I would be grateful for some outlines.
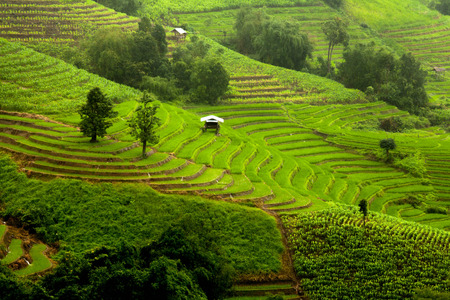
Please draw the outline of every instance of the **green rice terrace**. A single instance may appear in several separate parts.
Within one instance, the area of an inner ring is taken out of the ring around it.
[[[448,45],[450,44],[450,38],[448,34],[450,28],[449,17],[432,11],[416,1],[412,4],[399,1],[345,1],[342,9],[338,10],[326,5],[323,1],[313,0],[309,1],[297,1],[294,5],[290,3],[282,4],[269,4],[264,11],[271,16],[282,19],[289,19],[297,22],[300,26],[300,31],[308,35],[314,46],[313,57],[327,57],[328,43],[321,28],[322,23],[335,17],[347,18],[351,20],[348,30],[350,37],[350,45],[373,42],[379,47],[391,47],[400,54],[410,52],[421,60],[429,74],[427,85],[427,89],[431,99],[437,103],[448,103],[450,60]],[[223,10],[218,10],[214,8],[186,12],[184,8],[175,9],[175,17],[180,24],[187,24],[199,33],[219,41],[232,40],[236,35],[234,25],[239,7],[230,7]],[[337,62],[342,61],[343,45],[337,45],[333,53],[333,60]]]
[[[407,119],[409,113],[380,101],[372,101],[363,93],[326,78],[264,64],[226,48],[215,41],[234,36],[233,23],[240,5],[233,1],[206,1],[201,4],[180,0],[169,9],[170,1],[154,1],[152,14],[168,14],[168,20],[191,26],[219,57],[230,77],[228,90],[216,106],[158,101],[158,143],[147,148],[147,156],[143,158],[141,145],[131,132],[129,124],[142,95],[141,91],[106,79],[26,47],[27,43],[59,42],[73,45],[94,27],[119,27],[126,31],[138,30],[138,20],[91,1],[28,0],[24,1],[7,0],[0,3],[0,218],[0,286],[5,286],[10,299],[64,299],[69,295],[99,299],[145,299],[156,295],[164,299],[230,299],[239,300],[274,299],[410,299],[421,293],[435,293],[443,299],[450,293],[450,135],[438,126],[395,133],[369,129],[365,125],[394,118]],[[320,23],[336,16],[351,15],[351,43],[374,41],[378,47],[389,46],[399,53],[412,52],[428,67],[448,68],[448,17],[431,10],[414,0],[408,5],[375,0],[380,13],[369,16],[368,11],[375,10],[368,1],[345,0],[339,11],[318,0],[301,1],[249,1],[256,6],[266,6],[267,14],[298,21],[314,42],[315,56],[326,56],[327,45]],[[93,87],[98,87],[113,101],[116,114],[104,137],[94,144],[80,131],[78,110]],[[435,74],[430,70],[427,92],[435,103],[448,103],[450,80],[447,73]],[[203,131],[201,119],[209,114],[224,119],[219,134],[212,130]],[[391,153],[401,158],[399,163],[388,161],[379,145],[386,138],[393,138],[397,146]],[[143,286],[175,288],[172,294],[137,294]],[[363,216],[357,206],[366,199],[369,213]],[[341,62],[343,48],[338,46],[332,58]],[[397,17],[405,12],[406,7],[411,8],[409,21]],[[219,285],[232,277],[232,288]],[[213,291],[204,287],[217,277]],[[172,40],[169,52],[179,45]],[[417,160],[423,163],[418,174]]]
[[[44,0],[20,1],[10,0],[4,1],[0,4],[0,36],[6,38],[11,41],[30,42],[34,43],[43,42],[60,43],[75,42],[81,37],[85,35],[88,30],[97,27],[118,27],[127,30],[137,30],[138,19],[126,15],[100,5],[93,1],[75,1],[65,2],[56,0],[52,1]]]
[[[51,268],[53,264],[49,257],[52,251],[49,247],[43,244],[33,236],[24,230],[16,227],[6,225],[2,220],[2,225],[0,225],[0,264],[7,265],[11,267],[17,275],[23,276],[43,272]]]

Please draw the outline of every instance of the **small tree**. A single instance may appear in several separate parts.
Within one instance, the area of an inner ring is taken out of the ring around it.
[[[386,151],[386,155],[388,159],[389,156],[389,150],[394,150],[396,147],[395,141],[391,138],[387,138],[389,139],[384,139],[380,141],[380,148],[385,149]]]
[[[135,138],[139,139],[143,146],[142,155],[144,157],[146,157],[146,150],[147,144],[152,145],[158,143],[159,137],[156,133],[156,127],[160,125],[160,119],[156,115],[159,105],[151,103],[155,100],[155,96],[152,94],[148,95],[145,91],[140,101],[141,105],[135,110],[135,112],[129,123],[131,129],[131,133]]]
[[[347,20],[344,20],[336,16],[335,18],[322,24],[322,30],[325,34],[326,38],[329,42],[328,49],[328,73],[331,74],[331,60],[333,51],[335,46],[339,44],[344,44],[342,45],[347,46],[349,41],[349,35],[347,31],[348,24],[349,24]]]
[[[97,136],[104,137],[107,128],[109,128],[112,124],[110,118],[113,118],[117,116],[117,112],[112,110],[113,106],[110,100],[108,100],[98,87],[91,89],[87,97],[87,101],[78,111],[81,118],[81,122],[79,123],[80,129],[84,136],[90,136],[91,138],[90,142],[97,142]]]
[[[362,199],[358,205],[360,209],[360,211],[363,215],[363,225],[365,229],[365,224],[366,218],[368,214],[368,205],[367,200],[363,199],[363,201]]]

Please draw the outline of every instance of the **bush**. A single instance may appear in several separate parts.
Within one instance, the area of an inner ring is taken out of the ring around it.
[[[410,54],[404,54],[399,60],[387,49],[375,50],[375,43],[368,44],[370,45],[359,44],[354,47],[345,49],[343,54],[344,62],[340,64],[338,75],[342,83],[349,88],[355,88],[365,92],[370,85],[374,90],[376,98],[383,101],[414,114],[418,114],[422,108],[427,106],[428,100],[424,85],[427,72],[421,69],[421,64]]]
[[[385,119],[380,122],[380,129],[390,132],[404,132],[405,130],[418,129],[429,127],[431,124],[429,120],[424,117],[414,116],[416,115],[412,115],[405,117],[400,117],[396,116]]]
[[[394,164],[395,166],[407,171],[411,173],[413,176],[418,177],[423,177],[425,176],[427,172],[425,159],[422,155],[420,151],[417,151],[413,154],[411,154],[406,157],[402,159],[394,159]]]
[[[336,9],[341,7],[343,1],[341,0],[324,0],[325,3],[331,7]]]
[[[142,80],[140,87],[141,90],[146,90],[156,95],[160,100],[165,101],[174,101],[182,94],[182,90],[176,87],[174,82],[166,78],[145,76]]]
[[[447,209],[443,207],[433,206],[431,207],[426,208],[426,213],[430,213],[441,214],[447,215],[448,213]]]

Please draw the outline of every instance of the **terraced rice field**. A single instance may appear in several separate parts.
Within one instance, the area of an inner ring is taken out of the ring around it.
[[[299,23],[301,33],[307,34],[314,47],[313,55],[316,57],[321,56],[327,58],[328,44],[322,31],[321,24],[325,21],[341,15],[336,11],[320,1],[311,1],[302,5],[294,7],[269,7],[265,8],[266,13],[277,18],[293,20]],[[201,34],[219,41],[223,39],[234,38],[236,34],[233,27],[238,9],[230,9],[221,11],[190,13],[183,13],[175,14],[180,24],[188,24]],[[358,24],[354,23],[349,26],[349,31],[351,38],[351,42],[354,41],[365,43],[376,40],[369,32]],[[337,45],[333,53],[333,59],[339,60],[342,59],[343,45]]]
[[[450,102],[450,45],[450,23],[448,17],[442,17],[441,19],[425,24],[422,22],[412,22],[408,24],[399,25],[383,32],[383,38],[392,40],[400,45],[408,52],[410,52],[422,62],[424,63],[426,69],[429,73],[429,79],[427,85],[427,90],[434,102],[448,105]],[[441,70],[435,71],[433,68],[438,68]]]
[[[158,131],[160,142],[149,150],[149,158],[142,160],[139,144],[129,134],[127,122],[136,106],[136,101],[126,101],[115,105],[119,114],[105,139],[93,146],[75,127],[65,124],[77,124],[79,117],[73,114],[58,114],[58,122],[34,115],[2,112],[0,116],[0,148],[7,152],[26,157],[28,162],[22,166],[24,171],[33,176],[75,178],[93,181],[144,182],[159,190],[169,193],[187,193],[238,201],[252,201],[265,209],[279,213],[289,213],[301,210],[315,210],[327,207],[333,201],[354,204],[365,198],[376,207],[384,207],[377,199],[389,199],[419,191],[426,193],[435,189],[439,195],[447,195],[446,175],[437,167],[432,184],[426,187],[421,181],[379,163],[378,169],[366,169],[367,158],[336,141],[330,142],[326,135],[363,120],[405,115],[405,113],[383,103],[312,106],[308,102],[324,97],[319,90],[295,90],[272,75],[257,73],[242,74],[240,69],[231,79],[232,91],[220,106],[193,108],[189,111],[162,104],[158,114],[163,123]],[[87,87],[98,83],[109,94],[123,96],[122,100],[137,99],[139,92],[96,77],[14,43],[1,41],[3,46],[0,53],[0,77],[4,97],[1,106],[10,110],[21,110],[47,113],[72,110],[84,100]],[[199,116],[214,114],[227,120],[219,137],[212,132],[202,133]],[[67,84],[66,77],[74,77],[74,85]],[[348,162],[361,169],[345,169]],[[64,82],[73,89],[59,89]],[[429,158],[439,159],[442,153],[438,152]],[[448,227],[445,222],[438,222],[442,228]],[[48,69],[38,67],[47,63]]]
[[[85,101],[88,90],[99,86],[105,94],[112,96],[118,102],[137,98],[139,94],[137,90],[113,83],[101,77],[79,69],[62,61],[37,52],[22,46],[18,43],[12,43],[0,38],[0,96],[1,100],[0,109],[44,113],[58,113],[74,110]]]
[[[163,123],[158,131],[161,138],[159,144],[149,150],[149,157],[142,161],[140,147],[128,133],[126,122],[135,107],[137,102],[125,102],[117,106],[119,114],[114,126],[110,128],[107,137],[94,146],[88,143],[89,138],[83,137],[77,128],[37,116],[4,112],[0,113],[0,149],[27,158],[22,170],[30,175],[41,177],[56,177],[75,178],[94,181],[131,182],[144,182],[159,190],[169,193],[187,193],[237,201],[251,201],[265,209],[280,213],[290,213],[300,210],[315,210],[327,207],[332,202],[355,204],[363,199],[368,199],[373,209],[388,212],[386,208],[392,204],[392,199],[404,198],[408,193],[435,191],[446,195],[446,185],[439,185],[440,180],[445,180],[445,174],[436,173],[436,182],[426,186],[419,180],[381,163],[368,161],[366,157],[352,150],[349,144],[329,137],[320,131],[325,128],[342,128],[368,118],[381,118],[405,114],[383,103],[322,106],[317,106],[289,101],[279,101],[270,96],[262,97],[260,102],[252,101],[246,104],[240,104],[239,91],[224,102],[228,105],[189,108],[190,112],[167,105],[162,105],[158,114]],[[241,89],[243,85],[252,86],[251,96],[268,85],[281,87],[270,75],[232,77],[233,90]],[[219,137],[212,132],[202,133],[199,117],[212,113],[226,120]],[[439,219],[435,225],[447,229],[449,217]],[[434,223],[420,214],[421,222]],[[367,147],[375,147],[377,140],[372,139]],[[403,214],[406,219],[412,216]],[[66,118],[73,121],[73,117]]]
[[[365,146],[370,149],[377,149],[379,139],[386,138],[375,135],[367,146],[362,136],[366,137],[367,133],[361,132],[359,140],[353,145],[340,141],[337,137],[329,136],[363,120],[374,118],[380,119],[392,116],[402,116],[407,114],[381,102],[366,104],[312,106],[306,103],[280,102],[268,97],[259,103],[237,104],[225,106],[189,109],[200,116],[214,114],[226,120],[226,124],[248,138],[247,143],[251,141],[270,152],[258,151],[244,172],[253,182],[262,181],[273,191],[264,201],[264,207],[279,213],[287,213],[301,209],[326,207],[327,203],[333,201],[348,204],[355,204],[364,199],[368,199],[372,210],[387,212],[382,208],[393,204],[392,200],[405,199],[409,193],[423,193],[436,192],[441,188],[438,181],[429,185],[421,179],[415,178],[401,171],[388,166],[381,162],[371,161],[353,149],[360,149]],[[246,81],[242,75],[232,80],[233,87],[242,88],[242,81],[256,90],[267,85],[271,78],[260,76],[249,76]],[[447,229],[449,217],[444,215],[435,217],[440,220],[433,225]],[[344,138],[353,131],[348,130],[338,138]],[[429,140],[439,143],[440,139],[430,136]],[[405,140],[405,146],[411,147],[409,140]],[[242,144],[236,144],[236,148],[242,148]],[[447,145],[442,145],[442,149],[449,149]],[[254,156],[249,149],[248,157]],[[422,150],[418,142],[417,149]],[[412,219],[405,215],[404,219]]]
[[[355,17],[349,26],[350,44],[375,42],[376,45],[391,45],[400,53],[412,52],[424,65],[424,69],[428,71],[429,75],[426,87],[432,101],[437,104],[449,104],[450,84],[450,47],[450,37],[449,33],[450,27],[449,18],[444,16],[425,21],[421,18],[405,22],[399,22],[381,27],[379,33],[362,21],[358,22]],[[327,57],[328,44],[321,28],[322,23],[337,16],[342,18],[342,12],[338,12],[319,1],[312,1],[297,7],[269,7],[265,8],[266,13],[277,18],[297,21],[300,25],[300,31],[307,34],[314,46],[313,57]],[[229,9],[220,11],[175,14],[180,24],[189,24],[195,31],[218,41],[234,38],[236,34],[233,27],[238,9]],[[342,59],[343,46],[338,44],[333,53],[333,61],[338,62]],[[443,70],[434,72],[434,66]]]
[[[93,1],[72,1],[70,2],[58,0],[24,0],[19,2],[14,0],[5,0],[0,3],[0,36],[11,41],[30,42],[34,43],[41,42],[55,42],[72,43],[76,41],[86,34],[90,29],[101,27],[117,27],[126,30],[137,30],[138,26],[138,18],[128,16],[122,13],[118,13],[113,10],[100,5]]]
[[[13,268],[13,269],[17,275],[28,275],[42,272],[52,267],[52,263],[44,252],[47,250],[47,246],[38,242],[35,238],[30,236],[25,230],[2,224],[0,227],[0,264],[7,265]]]

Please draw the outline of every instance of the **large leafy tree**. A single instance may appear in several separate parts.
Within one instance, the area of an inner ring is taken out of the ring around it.
[[[347,31],[348,21],[340,18],[336,16],[335,18],[326,22],[322,24],[322,29],[328,41],[328,50],[327,57],[328,73],[331,74],[331,64],[332,54],[335,46],[339,44],[344,44],[342,45],[347,46],[349,41],[349,35]]]
[[[428,103],[427,95],[424,86],[427,73],[422,70],[419,62],[410,54],[405,54],[399,59],[395,58],[393,54],[385,49],[375,49],[375,45],[372,43],[367,45],[359,44],[354,47],[346,49],[343,54],[344,62],[339,66],[339,73],[340,81],[347,87],[352,88],[356,88],[362,91],[373,90],[375,97],[388,103],[415,114],[419,113],[421,108],[426,107]]]
[[[160,119],[156,115],[159,105],[153,103],[156,99],[154,95],[144,92],[141,100],[140,101],[140,106],[136,110],[133,116],[129,122],[129,125],[131,129],[131,133],[135,138],[139,139],[142,144],[142,156],[145,157],[146,155],[146,148],[148,144],[152,145],[158,143],[159,137],[156,133],[156,129],[160,124]]]
[[[209,52],[210,46],[200,39],[194,38],[187,45],[177,48],[173,54],[172,73],[174,82],[177,87],[190,94],[191,98],[194,102],[205,102],[211,104],[217,103],[218,99],[227,91],[229,82],[229,74],[220,62],[220,52],[214,53]]]
[[[272,20],[264,23],[260,35],[255,38],[255,47],[260,60],[267,63],[295,70],[301,70],[305,65],[306,58],[312,56],[312,45],[308,39],[307,35],[299,33],[299,27],[297,24],[283,20]]]
[[[264,23],[270,20],[270,16],[266,14],[265,9],[253,9],[250,7],[243,7],[238,11],[235,22],[234,27],[236,31],[236,46],[238,51],[242,53],[247,55],[256,53],[256,50],[254,46],[254,39],[262,32],[263,24]]]
[[[206,102],[212,105],[217,103],[218,99],[227,91],[230,78],[228,73],[216,57],[210,57],[205,59],[200,60],[195,63],[191,77],[192,90],[192,95],[196,102]]]
[[[267,15],[264,9],[242,8],[237,15],[234,27],[236,31],[236,49],[240,52],[263,62],[279,66],[296,70],[301,70],[305,65],[306,58],[311,57],[312,51],[312,45],[307,36],[299,31],[300,27],[298,23],[280,19],[274,19]]]
[[[91,89],[87,96],[87,101],[78,111],[81,118],[81,122],[79,123],[80,129],[85,136],[90,136],[91,138],[90,142],[97,142],[97,136],[104,137],[106,131],[112,124],[111,118],[117,117],[117,112],[113,111],[113,104],[101,91],[99,87]]]
[[[148,18],[143,18],[139,25],[139,31],[132,33],[125,32],[119,29],[98,29],[84,44],[89,61],[90,71],[119,83],[137,87],[144,76],[167,76],[169,63],[166,57],[167,49],[167,43],[164,28],[160,25],[155,25],[151,24]]]

